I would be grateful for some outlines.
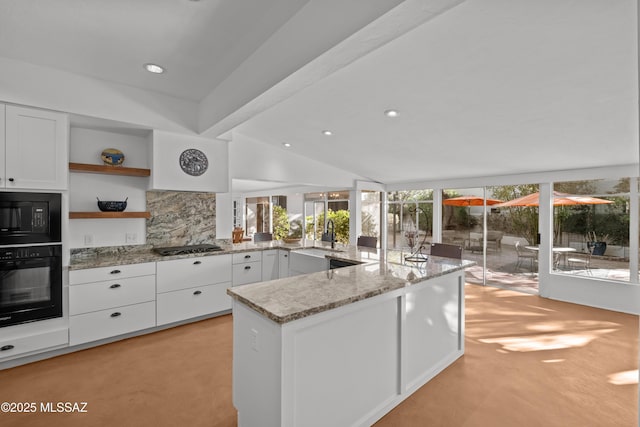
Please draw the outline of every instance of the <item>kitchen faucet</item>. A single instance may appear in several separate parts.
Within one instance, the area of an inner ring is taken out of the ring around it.
[[[326,227],[325,231],[322,236],[322,241],[332,242],[331,243],[331,248],[334,249],[336,240],[335,233],[335,225],[333,220],[329,219],[328,221],[327,219]]]

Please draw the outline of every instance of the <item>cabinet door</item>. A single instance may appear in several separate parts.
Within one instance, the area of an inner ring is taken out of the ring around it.
[[[5,164],[6,160],[5,147],[5,112],[6,108],[4,104],[0,104],[0,188],[5,187]]]
[[[156,301],[130,305],[103,310],[69,317],[69,344],[73,346],[81,343],[93,341],[154,327],[156,326]]]
[[[257,262],[252,262],[233,265],[233,286],[235,286],[253,283],[261,281],[261,274],[262,266],[261,261],[255,261]]]
[[[231,254],[209,256],[194,257],[157,262],[157,292],[160,293],[225,282],[230,282],[232,277],[231,264]]]
[[[4,183],[6,188],[46,189],[66,189],[68,185],[68,119],[66,114],[14,106],[6,106],[6,150]]]
[[[231,283],[227,282],[159,294],[157,298],[157,324],[162,325],[231,309],[231,299],[226,293],[226,289],[231,287]]]
[[[279,278],[289,277],[289,256],[290,252],[286,250],[279,250]]]
[[[266,281],[273,280],[279,278],[279,265],[278,250],[265,250],[262,254],[262,281]]]

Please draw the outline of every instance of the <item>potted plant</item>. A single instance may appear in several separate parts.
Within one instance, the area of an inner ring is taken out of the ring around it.
[[[586,236],[587,246],[592,255],[604,255],[607,247],[608,234],[606,235],[602,235],[598,236],[595,231],[590,231],[592,232],[588,232]]]

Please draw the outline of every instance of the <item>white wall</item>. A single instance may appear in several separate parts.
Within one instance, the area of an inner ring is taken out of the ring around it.
[[[275,148],[268,144],[236,133],[229,143],[229,170],[231,178],[272,181],[294,185],[314,185],[347,189],[353,187],[356,180],[367,180],[365,178],[343,170],[296,154],[286,149]]]
[[[151,180],[153,189],[162,190],[209,192],[229,192],[228,155],[227,142],[218,140],[157,130],[153,130],[152,161],[153,166]],[[191,176],[182,171],[179,161],[181,153],[188,149],[196,149],[202,151],[208,158],[208,168],[201,176]]]
[[[128,86],[111,83],[46,67],[38,66],[6,58],[0,57],[0,101],[19,104],[141,125],[149,128],[180,132],[192,133],[196,130],[197,110],[196,103]]]
[[[149,178],[80,173],[69,173],[69,211],[98,211],[96,197],[102,200],[123,200],[128,197],[127,211],[146,211],[146,190]],[[150,160],[147,155],[148,140],[146,137],[82,128],[70,128],[70,161],[79,163],[102,164],[100,154],[104,148],[118,148],[126,155],[123,166],[143,168],[149,168]],[[144,219],[69,219],[69,247],[72,248],[144,244],[146,236],[146,224]],[[135,241],[126,241],[126,234],[135,235]],[[90,238],[93,243],[85,243],[85,237]]]

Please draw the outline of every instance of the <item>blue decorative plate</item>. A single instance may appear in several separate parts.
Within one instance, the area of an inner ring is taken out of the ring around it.
[[[120,150],[112,148],[104,149],[101,154],[101,158],[106,165],[110,165],[115,166],[121,165],[124,161],[125,157],[123,153]]]

